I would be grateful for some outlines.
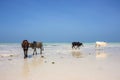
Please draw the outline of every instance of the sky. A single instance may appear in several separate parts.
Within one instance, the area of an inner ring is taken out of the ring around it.
[[[26,39],[29,41],[33,41],[52,42],[71,42],[75,41],[86,42],[105,41],[110,42],[120,42],[120,0],[0,0],[0,42],[22,42],[22,40]]]

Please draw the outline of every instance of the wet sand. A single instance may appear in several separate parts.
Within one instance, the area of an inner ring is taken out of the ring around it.
[[[49,53],[43,52],[43,55],[37,54],[39,55],[32,56],[32,54],[29,54],[29,58],[25,59],[24,60],[22,55],[22,57],[18,57],[20,56],[13,58],[14,57],[10,57],[6,59],[0,60],[0,80],[120,80],[120,56],[118,48],[117,50],[109,49],[111,50],[92,50],[90,51],[86,49],[81,49],[83,50],[70,50],[66,52],[56,51],[56,53],[53,49],[53,51],[50,51],[54,53]]]

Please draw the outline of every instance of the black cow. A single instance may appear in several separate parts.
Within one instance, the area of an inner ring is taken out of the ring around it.
[[[76,48],[80,49],[80,46],[83,46],[83,43],[79,42],[72,42],[72,50],[73,48],[78,49]]]

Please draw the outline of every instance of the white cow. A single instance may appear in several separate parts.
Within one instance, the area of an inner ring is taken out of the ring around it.
[[[96,48],[103,47],[107,46],[107,43],[105,42],[101,42],[97,41],[95,45]]]

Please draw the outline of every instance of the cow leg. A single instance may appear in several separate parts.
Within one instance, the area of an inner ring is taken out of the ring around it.
[[[80,46],[78,46],[78,49],[80,49]]]
[[[34,52],[33,50],[33,54],[34,56]]]
[[[37,55],[37,51],[35,47],[36,56]]]
[[[75,50],[76,49],[79,47],[75,46]]]
[[[24,58],[25,58],[29,57],[27,55],[27,50],[24,50]]]
[[[37,56],[37,52],[35,47],[34,49],[33,54],[33,56],[35,52]]]
[[[72,49],[75,49],[75,46],[73,44]]]
[[[33,50],[33,54],[34,56],[34,52]]]
[[[79,47],[76,45],[75,44],[73,48],[76,49]]]
[[[42,48],[40,48],[40,54],[42,54]]]
[[[26,54],[24,50],[24,60],[26,58]]]
[[[34,48],[33,54],[34,56],[35,50]]]
[[[72,48],[73,50],[73,45]]]
[[[28,57],[27,52],[27,51],[26,49],[25,57]]]

